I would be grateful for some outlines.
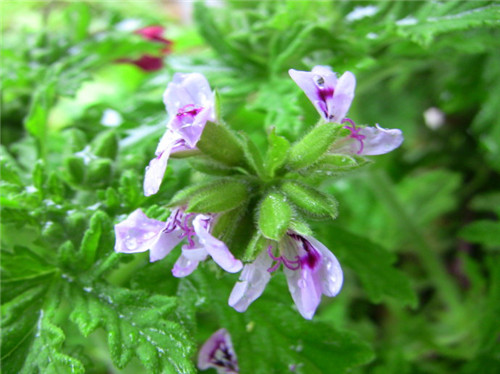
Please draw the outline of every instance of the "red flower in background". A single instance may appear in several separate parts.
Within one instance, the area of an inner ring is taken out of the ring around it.
[[[140,68],[145,71],[156,71],[162,68],[163,62],[163,56],[171,52],[171,48],[172,42],[162,36],[164,31],[164,28],[160,26],[148,26],[135,31],[135,33],[141,35],[145,39],[161,43],[165,46],[160,50],[161,56],[154,56],[146,54],[135,60],[128,59],[124,59],[118,60],[121,62],[126,62],[134,64]]]

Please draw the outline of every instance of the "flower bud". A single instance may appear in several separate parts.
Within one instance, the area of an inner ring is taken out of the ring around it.
[[[294,204],[305,214],[311,217],[311,218],[324,219],[328,218],[335,219],[338,213],[338,208],[337,210],[338,203],[333,197],[307,185],[294,181],[282,183],[281,189]]]
[[[339,124],[329,123],[325,123],[314,128],[304,137],[292,146],[289,153],[289,160],[288,162],[291,167],[295,169],[299,169],[304,168],[313,164],[320,159],[329,148],[336,138],[340,129]]]
[[[286,200],[285,196],[277,192],[270,192],[262,201],[259,208],[258,222],[258,226],[263,235],[267,238],[279,241],[287,231],[292,217],[292,208]]]

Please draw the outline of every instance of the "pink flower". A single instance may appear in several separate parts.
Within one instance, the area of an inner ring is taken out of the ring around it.
[[[210,336],[210,337],[204,344],[200,350],[198,357],[198,368],[201,370],[206,370],[210,368],[215,368],[218,374],[238,374],[239,372],[238,364],[236,354],[235,354],[230,336],[226,329],[220,329]]]
[[[402,131],[398,129],[384,129],[377,124],[375,127],[368,126],[364,127],[357,127],[355,123],[351,120],[346,118],[341,122],[343,123],[347,122],[350,124],[344,127],[352,133],[347,137],[340,140],[333,145],[329,152],[335,154],[347,154],[370,155],[379,155],[387,153],[399,147],[404,140]]]
[[[144,195],[149,196],[157,193],[161,184],[167,165],[170,154],[177,152],[196,149],[196,145],[201,136],[207,121],[215,121],[214,106],[214,94],[211,90],[208,82],[204,76],[198,73],[184,74],[176,73],[167,87],[163,97],[169,117],[166,131],[159,143],[155,152],[156,157],[151,160],[146,170],[144,182]]]
[[[172,43],[170,40],[163,38],[164,28],[160,26],[149,26],[135,31],[135,33],[141,35],[145,39],[155,41],[164,45],[164,47],[160,49],[160,54],[163,56],[167,54],[171,51],[171,47]],[[147,54],[142,56],[136,60],[122,60],[132,63],[140,68],[145,71],[156,71],[161,69],[163,65],[163,58],[158,56],[152,56]]]
[[[316,108],[320,115],[328,122],[333,122],[340,123],[345,117],[351,105],[353,99],[356,82],[354,75],[350,72],[345,72],[339,79],[329,66],[315,66],[311,72],[290,69],[289,73],[291,77],[295,82],[303,91]]]
[[[322,294],[333,298],[340,292],[343,281],[343,272],[337,259],[324,245],[311,236],[303,236],[290,231],[280,243],[280,255],[275,257],[270,246],[267,252],[263,251],[253,263],[245,265],[238,281],[233,289],[228,304],[240,312],[244,312],[252,302],[262,294],[271,277],[270,273],[275,272],[282,264],[287,278],[289,290],[300,314],[307,319],[312,319],[321,299]],[[275,262],[274,266],[270,265]]]
[[[227,271],[233,273],[241,271],[243,264],[235,258],[223,242],[212,236],[210,232],[216,217],[212,215],[186,213],[183,208],[174,209],[167,221],[163,222],[149,218],[139,209],[135,211],[125,220],[115,226],[115,251],[122,253],[133,253],[150,251],[150,261],[153,262],[162,259],[170,253],[182,240],[186,239],[187,243],[182,246],[182,254],[176,262],[172,271],[173,275],[177,277],[183,277],[192,273],[197,267],[200,262],[211,256],[217,264]]]

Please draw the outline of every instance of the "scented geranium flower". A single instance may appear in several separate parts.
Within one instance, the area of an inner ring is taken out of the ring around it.
[[[330,149],[330,153],[341,154],[375,155],[385,154],[399,147],[404,140],[402,131],[398,129],[384,129],[377,124],[376,127],[357,127],[355,123],[349,119],[345,119],[341,122],[350,124],[343,127],[350,130],[351,134],[347,137],[336,142]]]
[[[155,153],[156,157],[151,160],[146,170],[144,182],[144,195],[149,196],[157,193],[161,184],[167,165],[170,154],[183,151],[194,150],[203,132],[206,122],[215,120],[214,107],[214,94],[211,90],[207,80],[203,75],[198,73],[185,74],[175,73],[172,83],[169,83],[164,94],[164,101],[169,117],[166,131],[159,143]]]
[[[215,332],[204,344],[200,350],[198,357],[198,368],[201,370],[206,370],[210,368],[215,368],[218,374],[235,374],[239,373],[237,358],[233,348],[230,336],[226,329],[222,328]]]
[[[130,214],[128,218],[115,226],[115,234],[116,238],[115,251],[122,253],[135,253],[150,250],[150,262],[161,260],[185,238],[187,242],[182,248],[182,254],[176,262],[172,271],[173,275],[177,277],[183,277],[192,273],[200,262],[211,256],[215,262],[225,270],[232,273],[241,271],[243,264],[235,258],[224,243],[211,235],[210,231],[216,218],[212,215],[188,213],[181,207],[173,210],[169,218],[165,223],[148,217],[139,209]]]
[[[163,56],[167,54],[171,51],[171,47],[172,43],[171,41],[163,37],[164,28],[160,26],[148,26],[135,31],[136,34],[141,35],[145,39],[153,41],[163,45],[163,46],[159,51],[159,56],[154,56],[147,54],[143,55],[139,58],[134,60],[133,59],[125,58],[119,59],[118,62],[126,63],[130,63],[135,65],[141,69],[145,71],[156,71],[161,69],[163,65]]]
[[[333,122],[340,123],[345,117],[351,105],[354,95],[354,91],[356,83],[355,76],[350,72],[345,72],[339,79],[329,66],[315,66],[311,72],[291,69],[288,71],[291,77],[295,82],[304,92],[326,122]]]
[[[233,289],[228,304],[240,312],[244,312],[252,302],[261,295],[270,279],[270,274],[278,269],[282,263],[286,275],[289,289],[293,299],[301,315],[307,319],[312,319],[323,294],[330,297],[336,296],[342,287],[343,279],[343,273],[339,263],[333,254],[321,243],[311,236],[303,236],[290,231],[279,244],[280,256],[274,256],[271,245],[266,252],[262,252],[253,263],[245,265],[238,282]]]
[[[171,49],[172,42],[162,36],[164,32],[164,28],[160,26],[148,26],[150,27],[145,27],[138,30],[134,33],[141,35],[145,39],[151,40],[160,43],[165,46],[160,50],[161,55],[165,55],[169,53]],[[163,65],[163,58],[146,54],[142,56],[136,60],[130,60],[130,62],[134,64],[140,68],[145,71],[156,71],[161,69]]]

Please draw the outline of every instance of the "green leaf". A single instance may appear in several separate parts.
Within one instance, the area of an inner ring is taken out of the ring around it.
[[[303,213],[311,217],[321,219],[329,218],[334,219],[337,217],[338,211],[338,203],[333,197],[305,184],[295,181],[289,181],[281,184],[281,189],[294,204],[301,209]]]
[[[500,221],[483,220],[479,220],[472,223],[466,226],[460,231],[459,236],[468,241],[473,243],[477,243],[482,244],[489,248],[493,249],[500,250]]]
[[[112,177],[112,161],[109,159],[95,159],[90,162],[88,166],[86,184],[90,187],[102,187],[109,183]]]
[[[264,198],[260,204],[258,214],[258,226],[263,235],[268,238],[279,241],[289,228],[292,216],[292,209],[283,195],[277,192],[271,192]]]
[[[86,173],[86,168],[83,158],[73,155],[64,159],[64,163],[68,174],[71,181],[72,182],[79,184],[83,183]]]
[[[293,302],[286,285],[282,274],[273,277],[262,295],[243,313],[239,313],[219,301],[226,298],[233,284],[233,280],[217,280],[217,287],[211,287],[212,278],[199,271],[193,277],[182,279],[181,284],[197,282],[190,286],[200,292],[218,319],[218,323],[212,325],[209,334],[222,327],[226,328],[231,336],[241,373],[265,374],[270,373],[287,373],[292,369],[297,373],[305,374],[342,373],[350,372],[352,368],[369,362],[373,357],[373,353],[369,346],[353,333],[338,330],[329,324],[316,321],[308,321],[302,318],[292,306]]]
[[[231,130],[224,126],[215,124],[211,122],[207,122],[204,128],[201,138],[197,144],[197,148],[206,155],[226,165],[233,166],[240,164],[243,159],[243,151],[238,140]]]
[[[396,259],[395,255],[387,251],[378,245],[365,238],[351,233],[336,226],[329,225],[321,230],[323,237],[328,238],[328,246],[339,260],[341,265],[353,269],[360,280],[369,298],[375,303],[379,303],[385,300],[391,299],[402,305],[408,305],[415,307],[418,301],[414,290],[408,278],[399,270],[392,266]]]
[[[216,180],[208,186],[198,191],[189,200],[187,211],[201,213],[217,213],[227,211],[236,208],[244,203],[248,198],[248,190],[249,188],[245,182],[233,179],[224,179],[220,180]]]
[[[101,133],[93,140],[91,144],[91,148],[94,154],[99,157],[108,158],[114,160],[116,157],[118,150],[118,138],[116,133],[114,130],[110,130]]]
[[[471,28],[486,27],[495,27],[500,25],[500,5],[496,4],[491,4],[481,7],[474,4],[467,7],[470,9],[465,9],[456,13],[448,11],[444,14],[439,14],[439,4],[432,4],[433,9],[426,9],[427,14],[432,14],[432,16],[420,19],[412,18],[416,21],[400,25],[398,30],[401,35],[407,36],[412,40],[420,44],[425,46],[429,45],[436,36],[449,32],[466,30]]]
[[[269,148],[266,157],[264,165],[267,174],[270,178],[274,177],[276,171],[284,165],[287,158],[290,147],[288,140],[281,136],[277,135],[275,129],[272,129],[268,137]]]
[[[337,124],[331,123],[325,123],[315,127],[299,141],[292,145],[290,150],[288,163],[292,169],[301,169],[309,166],[313,164],[321,158],[335,140],[341,127]]]
[[[189,159],[189,163],[192,168],[196,170],[205,174],[217,176],[224,176],[229,175],[234,172],[234,170],[221,163],[214,161],[207,157],[197,157]]]
[[[190,358],[193,352],[193,346],[191,340],[182,326],[169,319],[175,316],[176,298],[167,296],[157,295],[149,296],[145,291],[136,291],[100,284],[81,288],[73,286],[68,288],[68,299],[72,301],[74,306],[69,318],[78,326],[83,335],[87,336],[100,327],[104,328],[107,334],[111,358],[118,368],[124,368],[136,355],[149,373],[193,373],[194,369]]]
[[[92,217],[90,221],[89,229],[85,233],[82,240],[80,247],[81,262],[81,266],[84,270],[90,268],[95,261],[97,251],[98,251],[101,235],[103,229],[109,229],[109,218],[104,212],[100,211],[96,211]]]

